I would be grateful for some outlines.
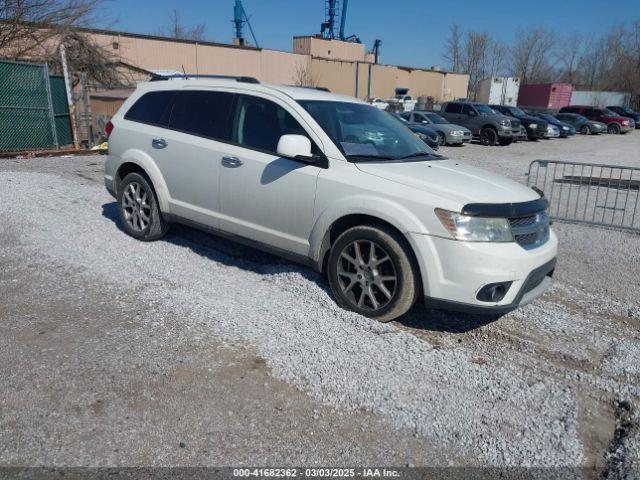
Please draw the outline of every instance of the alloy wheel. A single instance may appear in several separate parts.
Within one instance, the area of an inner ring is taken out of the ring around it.
[[[143,232],[148,226],[151,219],[151,212],[152,208],[149,202],[149,195],[144,186],[137,182],[132,182],[127,185],[122,198],[123,206],[122,204],[125,220],[132,229],[137,232]]]
[[[347,245],[342,251],[338,260],[337,276],[340,290],[352,305],[360,309],[375,311],[382,309],[392,301],[398,287],[398,278],[395,266],[389,254],[379,245],[375,242],[370,240],[356,240]]]

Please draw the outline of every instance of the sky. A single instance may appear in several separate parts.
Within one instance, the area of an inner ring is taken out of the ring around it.
[[[507,43],[513,41],[518,27],[545,26],[562,33],[578,32],[587,35],[596,35],[615,24],[640,19],[640,0],[566,0],[504,1],[454,0],[403,0],[399,2],[386,0],[349,0],[348,15],[345,32],[348,36],[355,33],[365,44],[368,51],[376,38],[382,39],[381,62],[406,66],[425,67],[436,65],[447,67],[442,58],[443,45],[451,24],[456,22],[462,29],[485,30]],[[233,37],[232,20],[234,0],[109,0],[104,9],[105,28],[145,34],[154,34],[166,22],[171,9],[179,10],[185,24],[206,23],[206,40],[229,44]],[[324,18],[325,0],[244,0],[243,5],[249,16],[260,47],[288,51],[292,50],[292,36],[318,34]]]

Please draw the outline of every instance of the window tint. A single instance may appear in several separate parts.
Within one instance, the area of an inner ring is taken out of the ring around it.
[[[232,125],[231,116],[233,100],[233,94],[225,92],[199,91],[181,91],[176,93],[172,110],[169,127],[183,132],[220,140],[227,141],[231,140],[231,129]]]
[[[463,105],[462,108],[462,114],[466,115],[470,115],[473,110],[471,106],[469,105]]]
[[[175,93],[172,91],[158,91],[145,94],[128,110],[124,119],[155,125],[164,126],[168,126],[168,120],[171,100]]]
[[[277,104],[263,98],[246,95],[240,95],[236,112],[236,119],[234,123],[235,130],[233,136],[233,142],[246,147],[265,151],[276,154],[280,136],[287,134],[303,135],[312,141],[312,153],[316,154],[321,152],[304,129],[294,117]]]
[[[445,110],[446,113],[461,113],[461,111],[462,109],[460,104],[452,103],[448,103]]]

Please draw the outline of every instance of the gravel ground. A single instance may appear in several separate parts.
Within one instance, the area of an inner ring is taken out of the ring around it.
[[[115,204],[100,184],[102,157],[68,159],[0,160],[0,260],[5,267],[1,282],[21,285],[2,305],[2,362],[0,378],[4,392],[0,405],[0,462],[70,465],[105,464],[218,464],[230,460],[223,448],[206,443],[208,393],[222,383],[220,401],[232,401],[230,411],[258,409],[251,425],[257,430],[279,431],[277,414],[251,404],[252,392],[269,398],[268,389],[283,390],[296,406],[290,410],[297,432],[322,421],[327,447],[304,453],[308,434],[274,441],[270,456],[256,438],[247,439],[263,462],[287,461],[331,464],[342,461],[364,464],[373,457],[383,464],[448,465],[586,466],[617,479],[639,463],[638,414],[640,406],[640,289],[636,271],[640,261],[640,235],[557,223],[561,246],[555,286],[535,303],[495,321],[416,308],[400,322],[382,325],[335,307],[325,280],[306,268],[185,228],[177,228],[163,241],[145,245],[119,231]],[[490,148],[474,145],[442,149],[445,154],[523,180],[529,161],[538,158],[607,162],[629,161],[640,149],[640,133],[623,136],[584,137]],[[188,410],[187,420],[201,423],[185,444],[199,444],[199,450],[179,457],[164,438],[181,423],[160,414],[164,406],[170,411]],[[122,429],[93,421],[104,442],[120,438],[129,452],[103,452],[88,438],[83,417],[101,407]],[[65,303],[63,336],[54,343],[37,334],[49,304]],[[150,368],[173,375],[180,368],[192,393],[181,402],[176,380],[146,388]],[[234,383],[227,376],[253,371],[248,357],[259,363],[265,388]],[[95,405],[94,385],[101,377],[100,365],[110,373],[109,382],[101,387],[114,411]],[[33,421],[34,408],[55,413],[42,423]],[[156,418],[145,418],[141,405],[154,401]],[[71,380],[77,375],[89,376],[91,389]],[[80,347],[96,354],[92,361],[76,353]],[[57,360],[58,368],[48,368],[48,355]],[[149,439],[140,447],[135,442],[139,435]],[[356,433],[369,427],[370,436]],[[36,354],[33,361],[16,361]],[[331,428],[338,447],[331,445]],[[199,375],[210,367],[215,374]]]

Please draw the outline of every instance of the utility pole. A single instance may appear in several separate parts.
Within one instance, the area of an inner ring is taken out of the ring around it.
[[[68,103],[69,112],[72,134],[73,141],[75,149],[79,150],[79,144],[75,119],[75,107],[73,100],[71,86],[66,57],[66,52],[64,44],[60,44],[60,50],[61,60],[66,91]]]

